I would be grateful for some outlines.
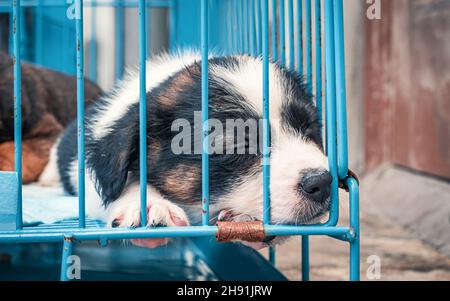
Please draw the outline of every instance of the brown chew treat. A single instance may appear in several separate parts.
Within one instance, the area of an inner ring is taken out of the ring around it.
[[[250,242],[261,242],[265,236],[263,223],[260,221],[253,221],[251,222],[217,222],[218,230],[216,236],[217,242],[225,242],[229,241],[238,240]]]

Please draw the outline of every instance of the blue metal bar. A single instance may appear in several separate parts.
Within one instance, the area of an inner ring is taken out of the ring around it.
[[[249,14],[250,26],[250,41],[251,39],[250,48],[251,54],[252,56],[256,56],[257,54],[256,28],[255,19],[255,0],[250,0],[249,8],[250,10]]]
[[[139,126],[140,130],[139,134],[140,150],[139,154],[140,158],[140,221],[143,228],[147,223],[147,159],[147,135],[146,130],[147,119],[146,91],[146,18],[146,13],[145,0],[139,0],[139,46],[140,68],[139,72],[140,88],[139,117]]]
[[[326,225],[336,225],[338,220],[339,211],[338,196],[338,181],[337,166],[336,123],[336,94],[335,71],[334,31],[333,20],[333,7],[332,0],[325,0],[325,4],[324,8],[325,14],[325,60],[326,82],[326,148],[329,164],[329,171],[333,178],[330,195],[331,204],[330,207],[330,217]]]
[[[239,53],[239,47],[238,28],[238,10],[239,12],[238,0],[233,0],[233,6],[234,10],[233,17],[233,32],[232,30],[233,36],[233,43],[234,51],[235,53]]]
[[[273,246],[269,248],[269,261],[274,267],[276,264],[276,248],[277,247]]]
[[[347,178],[345,182],[349,188],[350,212],[350,230],[354,236],[354,240],[350,242],[350,281],[360,281],[360,234],[359,211],[359,189],[357,181],[353,178]]]
[[[20,230],[23,226],[22,207],[22,123],[21,100],[21,73],[20,32],[21,26],[20,28],[21,5],[20,0],[15,0],[13,3],[12,17],[13,21],[12,31],[13,29],[13,50],[14,96],[14,146],[15,170],[18,174],[19,187],[17,205],[16,229]]]
[[[303,20],[303,11],[302,6],[303,4],[302,0],[297,0],[297,21],[296,19],[298,35],[297,46],[297,72],[302,75],[303,75],[303,28],[302,24]]]
[[[115,9],[115,75],[116,79],[120,80],[123,78],[124,64],[124,25],[124,8],[120,6],[123,0],[117,0],[119,5]]]
[[[272,22],[271,26],[272,30],[272,40],[271,38],[272,44],[272,60],[274,63],[277,62],[278,58],[277,41],[277,4],[276,0],[272,0],[272,4],[271,8],[272,12]]]
[[[93,229],[85,228],[68,228],[64,230],[59,229],[37,230],[30,230],[0,231],[0,243],[22,243],[45,242],[59,242],[63,240],[65,234],[70,234],[75,239],[79,241],[84,240],[110,240],[148,238],[161,238],[165,237],[169,238],[180,237],[199,237],[216,236],[218,228],[215,226],[189,226],[185,227],[138,228],[133,229],[125,228],[97,228]],[[274,235],[279,236],[318,235],[329,235],[339,237],[347,237],[348,242],[352,236],[350,227],[346,227],[332,226],[328,227],[314,226],[294,226],[272,225],[265,225],[265,233],[269,236]]]
[[[315,50],[316,60],[315,64],[316,70],[316,77],[315,81],[316,85],[316,109],[320,124],[322,124],[322,53],[321,30],[321,0],[315,0]]]
[[[269,103],[269,31],[268,4],[268,0],[262,0],[262,23],[263,65],[263,149],[262,153],[263,157],[263,221],[265,225],[270,224],[270,147],[270,137],[269,112],[270,108]]]
[[[302,247],[301,248],[302,262],[301,260],[302,270],[302,281],[308,281],[310,280],[309,273],[310,264],[309,253],[309,236],[305,235],[304,234],[301,238]]]
[[[244,8],[244,1],[248,1],[246,0],[240,0],[239,17],[240,15],[239,22],[239,30],[238,30],[240,37],[241,43],[240,52],[241,54],[245,52],[246,48],[245,41],[245,30],[244,25],[245,21]]]
[[[241,7],[241,1],[243,0],[236,0],[236,8],[235,6],[236,12],[236,17],[237,21],[236,23],[237,27],[236,28],[236,32],[238,43],[238,53],[242,53],[243,46],[242,35],[242,26],[241,12],[242,14]]]
[[[294,34],[294,15],[293,0],[288,0],[288,33],[289,41],[288,39],[289,51],[289,68],[290,70],[294,70],[295,63],[295,59],[294,42],[295,41]]]
[[[346,101],[346,89],[345,66],[344,26],[343,15],[343,4],[342,0],[336,0],[332,3],[334,4],[334,16],[335,38],[336,75],[336,103],[338,147],[337,152],[337,156],[338,174],[340,179],[345,179],[348,174],[348,153],[347,130]]]
[[[63,240],[63,246],[61,263],[60,280],[62,281],[66,281],[70,280],[67,274],[68,270],[68,258],[72,255],[73,251],[73,238],[70,236],[65,236]]]
[[[35,9],[36,14],[35,23],[35,63],[40,64],[42,64],[43,60],[43,49],[42,45],[43,39],[43,11],[42,0],[38,0],[38,3],[36,8]]]
[[[91,7],[91,33],[89,47],[89,78],[94,81],[97,81],[97,54],[96,25],[96,11],[97,13],[95,2]]]
[[[208,45],[208,0],[202,0],[201,5],[201,40],[202,64],[201,72],[202,94],[202,161],[202,222],[203,226],[207,226],[209,223],[209,141],[208,137],[209,133],[208,124]]]
[[[244,25],[243,23],[244,28],[245,46],[245,52],[248,53],[250,52],[250,36],[249,31],[250,33],[249,14],[249,0],[245,0],[244,3],[243,15],[244,19]]]
[[[307,88],[309,93],[312,93],[312,43],[311,20],[311,0],[305,0],[305,25],[306,23],[305,27],[306,49],[306,72]]]
[[[177,40],[176,29],[177,23],[176,25],[177,19],[177,10],[175,6],[175,1],[177,0],[172,0],[171,3],[171,8],[169,8],[169,19],[170,17],[169,24],[169,47],[171,50],[175,49]]]
[[[256,0],[256,13],[257,33],[257,54],[258,56],[262,54],[262,25],[261,6],[261,0]]]
[[[83,0],[76,0],[77,16],[75,21],[76,23],[76,42],[77,48],[76,52],[77,60],[77,127],[78,135],[77,139],[78,155],[78,188],[79,210],[79,228],[85,228],[85,141],[84,137],[85,133],[84,122],[84,57],[83,34]]]
[[[234,35],[234,24],[233,19],[232,4],[232,0],[226,2],[225,7],[226,5],[226,16],[224,20],[226,28],[228,31],[227,39],[222,39],[225,41],[222,47],[226,48],[226,55],[230,55],[233,54],[234,48],[234,39],[233,41]]]
[[[280,65],[284,67],[286,62],[286,58],[285,51],[286,53],[285,36],[285,0],[280,0],[279,5],[279,11],[280,21],[279,28],[280,34],[279,32],[280,37],[279,41],[280,61]]]

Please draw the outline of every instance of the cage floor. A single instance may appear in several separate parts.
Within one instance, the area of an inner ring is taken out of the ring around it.
[[[95,242],[83,242],[75,244],[73,254],[79,256],[81,265],[81,280],[204,280],[268,280],[275,281],[287,279],[257,252],[242,245],[228,243],[224,244],[216,243],[213,238],[202,238],[200,239],[175,239],[166,246],[154,249],[139,248],[119,241],[112,242],[104,248]],[[62,244],[43,244],[28,244],[0,245],[0,280],[59,280]]]
[[[82,241],[74,244],[73,254],[79,256],[81,265],[81,280],[285,280],[287,279],[256,251],[242,245],[234,243],[216,243],[214,236],[204,238],[182,238],[174,239],[166,246],[153,249],[140,248],[123,241],[112,241],[105,247],[100,246],[97,241]],[[62,243],[25,243],[21,244],[0,244],[0,280],[59,280],[62,254]],[[78,201],[76,197],[70,197],[65,195],[60,187],[42,187],[35,185],[26,185],[24,189],[24,214],[26,222],[24,229],[29,230],[53,231],[62,232],[78,227],[78,219],[72,218],[78,214]],[[85,227],[92,229],[101,228],[105,225],[99,221],[87,218]],[[61,217],[67,218],[61,221]]]

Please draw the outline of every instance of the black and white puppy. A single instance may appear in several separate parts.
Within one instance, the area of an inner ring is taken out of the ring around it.
[[[201,108],[201,58],[197,53],[185,52],[174,55],[164,55],[148,61],[147,68],[147,159],[148,225],[180,226],[198,223],[201,216],[201,143],[201,125],[198,121]],[[261,59],[248,56],[230,56],[209,58],[209,117],[211,129],[210,140],[212,147],[224,146],[225,150],[212,152],[210,156],[210,207],[212,220],[236,220],[261,219],[263,214],[262,159],[260,148],[252,146],[252,141],[261,146],[262,93],[263,88]],[[328,211],[331,177],[328,171],[328,161],[323,152],[320,127],[311,95],[307,93],[301,77],[271,63],[269,74],[270,89],[271,171],[270,197],[271,201],[271,223],[276,224],[306,224],[315,222]],[[88,215],[105,220],[111,227],[130,227],[139,225],[139,76],[136,72],[127,77],[113,93],[97,102],[86,112],[86,206]],[[72,123],[58,142],[56,157],[60,179],[67,193],[77,194],[77,138],[76,124]],[[228,128],[233,121],[246,127],[241,140]],[[136,244],[152,247],[168,242],[167,240],[140,240]],[[267,241],[264,245],[274,244],[282,239]],[[221,125],[227,128],[214,132]],[[257,130],[251,129],[256,124]]]

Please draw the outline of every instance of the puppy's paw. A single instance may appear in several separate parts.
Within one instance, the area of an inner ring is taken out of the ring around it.
[[[146,227],[188,226],[189,222],[184,210],[172,203],[168,202],[150,202],[147,207],[147,218]],[[109,224],[112,227],[140,227],[140,210],[139,206],[128,206],[123,208],[118,208],[110,215]],[[169,242],[169,238],[156,238],[152,239],[131,239],[131,242],[135,245],[148,248],[155,248],[159,246],[165,245]]]

